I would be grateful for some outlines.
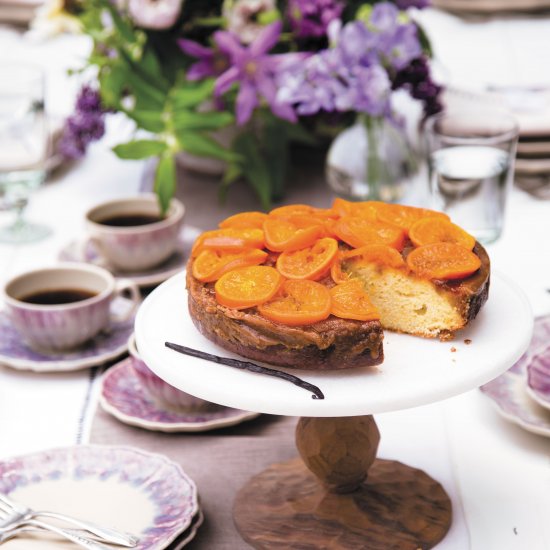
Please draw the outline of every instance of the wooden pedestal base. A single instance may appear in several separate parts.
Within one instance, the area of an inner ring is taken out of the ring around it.
[[[313,472],[299,458],[274,465],[251,479],[238,493],[234,506],[234,520],[242,538],[255,548],[263,549],[282,548],[352,550],[364,549],[375,550],[425,550],[433,547],[446,535],[451,523],[451,501],[441,485],[422,471],[394,461],[374,459],[378,439],[378,433],[372,417],[300,419],[297,429],[298,449]],[[365,434],[369,437],[374,447],[366,450],[363,456],[370,456],[366,480],[358,480],[357,467],[361,462],[354,451],[365,446]],[[334,476],[327,464],[347,473],[349,480],[341,479],[337,487],[333,482]],[[312,433],[321,434],[317,441]]]

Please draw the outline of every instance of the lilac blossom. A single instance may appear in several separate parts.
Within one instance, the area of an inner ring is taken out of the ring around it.
[[[330,24],[329,33],[334,46],[310,57],[300,65],[279,75],[280,90],[278,96],[281,101],[295,106],[298,115],[310,115],[322,111],[332,112],[354,111],[363,112],[373,116],[389,116],[390,106],[391,83],[387,71],[380,63],[376,52],[377,36],[360,21],[353,21],[342,27],[336,23]]]
[[[104,135],[105,129],[105,123],[104,119],[106,111],[102,106],[100,96],[98,91],[87,85],[84,85],[77,98],[75,108],[75,112],[66,120],[61,137],[57,146],[59,153],[64,157],[68,159],[76,159],[80,158],[84,155],[89,144],[94,141],[99,139]]]
[[[370,28],[379,33],[394,33],[399,24],[399,11],[395,4],[388,2],[381,2],[374,5],[368,22]]]
[[[427,59],[423,56],[412,61],[408,66],[397,72],[392,83],[392,88],[397,89],[402,88],[408,91],[412,97],[422,102],[425,115],[429,116],[442,110],[442,105],[439,97],[442,90],[441,86],[434,83],[431,78]]]
[[[248,44],[254,41],[260,33],[264,27],[259,20],[259,16],[263,13],[272,12],[277,9],[275,0],[225,0],[223,8],[223,14],[226,20],[226,29],[238,35],[242,43]]]
[[[128,0],[127,8],[130,17],[137,26],[148,29],[162,30],[170,28],[176,23],[181,11],[183,0]]]
[[[394,0],[396,5],[401,10],[405,10],[411,8],[423,9],[431,4],[430,0]]]
[[[377,52],[385,63],[389,64],[394,69],[399,70],[405,67],[414,59],[421,55],[422,49],[417,34],[416,26],[412,23],[406,23],[404,24],[399,22],[399,11],[394,4],[387,2],[383,2],[374,5],[368,24],[369,28],[376,33],[376,48]]]
[[[198,59],[187,71],[186,76],[187,80],[199,80],[211,76],[218,76],[224,72],[229,66],[229,60],[227,54],[217,47],[211,48],[206,47],[197,42],[186,39],[179,39],[177,42],[182,51],[187,54]]]
[[[243,46],[236,35],[227,31],[217,31],[214,35],[214,41],[221,50],[228,53],[231,63],[231,67],[218,77],[215,87],[215,95],[219,97],[230,89],[233,84],[239,83],[239,90],[236,101],[236,118],[239,125],[245,124],[250,118],[254,109],[258,106],[261,96],[266,100],[274,114],[280,118],[294,122],[296,118],[293,108],[277,99],[277,90],[275,80],[277,71],[283,70],[288,62],[293,59],[292,54],[278,55],[271,55],[267,54],[276,44],[280,35],[282,23],[278,21],[265,27],[254,41],[247,47]]]
[[[414,59],[420,56],[422,52],[422,48],[418,39],[417,32],[415,25],[411,24],[399,25],[392,34],[388,33],[381,36],[378,51],[384,61],[390,65],[394,70],[399,70],[405,67]]]
[[[301,38],[320,37],[325,35],[328,27],[331,22],[340,18],[344,8],[344,2],[340,0],[289,0],[287,8],[287,15],[294,33]]]

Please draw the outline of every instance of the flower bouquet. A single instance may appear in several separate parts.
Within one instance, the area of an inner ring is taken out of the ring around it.
[[[70,120],[61,146],[71,156],[83,155],[87,142],[102,134],[102,117],[109,111],[123,112],[137,124],[135,138],[114,148],[115,154],[124,159],[158,158],[154,188],[164,209],[176,187],[176,156],[181,152],[222,160],[225,166],[220,188],[222,196],[233,182],[244,177],[265,209],[282,195],[290,142],[316,144],[319,128],[341,127],[359,115],[374,119],[383,118],[399,124],[391,104],[392,92],[401,88],[423,103],[426,115],[439,110],[438,96],[440,88],[432,82],[428,66],[429,46],[420,28],[411,19],[408,8],[422,8],[426,0],[397,0],[393,3],[333,0],[211,0],[85,0],[75,10],[83,31],[93,38],[94,48],[87,62],[97,68],[97,86],[86,86],[77,102],[77,111]]]

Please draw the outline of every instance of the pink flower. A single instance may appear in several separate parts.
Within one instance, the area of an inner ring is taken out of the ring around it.
[[[183,0],[128,0],[128,12],[134,23],[138,26],[143,28],[161,30],[171,28],[176,22],[181,11]]]
[[[228,0],[224,1],[223,14],[227,22],[227,30],[238,35],[242,43],[248,44],[255,40],[264,27],[259,21],[259,15],[266,12],[271,12],[276,10],[276,4],[275,0]]]

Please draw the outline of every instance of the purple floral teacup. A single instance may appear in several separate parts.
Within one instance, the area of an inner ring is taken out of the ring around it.
[[[138,272],[157,266],[170,257],[176,249],[185,211],[183,204],[176,199],[172,199],[168,212],[164,217],[161,216],[157,197],[153,194],[144,194],[101,203],[90,209],[86,215],[86,226],[88,237],[82,245],[82,257],[86,257],[85,252],[88,242],[92,242],[99,255],[98,263],[113,267],[121,271]]]
[[[550,401],[550,346],[544,346],[537,351],[530,359],[530,361],[527,367],[528,377],[528,386],[533,390],[540,394],[544,395]]]
[[[172,386],[152,372],[140,356],[136,346],[135,336],[133,335],[129,338],[128,345],[128,349],[132,359],[132,364],[138,378],[142,386],[159,405],[174,410],[184,410],[189,411],[215,408],[214,404],[184,392]]]
[[[7,311],[13,325],[28,346],[38,351],[51,352],[70,350],[83,344],[95,336],[103,329],[108,329],[111,322],[123,322],[133,315],[140,301],[139,289],[133,282],[114,278],[107,270],[93,265],[73,263],[62,263],[55,266],[29,271],[11,279],[4,287],[3,296]],[[124,312],[118,313],[111,311],[112,300],[125,291],[129,291],[131,296],[130,304]]]

